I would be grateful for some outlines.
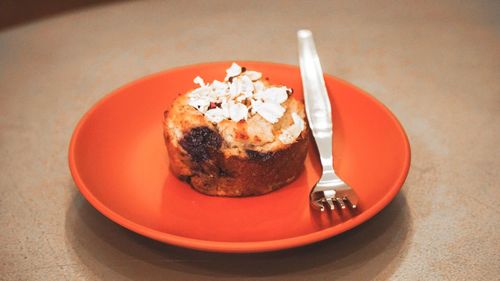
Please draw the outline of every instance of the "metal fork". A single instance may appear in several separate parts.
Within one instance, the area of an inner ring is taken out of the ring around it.
[[[297,35],[298,39],[300,67],[304,92],[305,105],[308,121],[318,149],[322,166],[322,176],[312,190],[310,194],[310,202],[312,206],[324,212],[326,205],[331,211],[336,208],[345,209],[347,206],[353,209],[357,208],[358,201],[358,197],[352,188],[336,175],[333,165],[332,147],[333,143],[332,141],[333,135],[332,129],[331,108],[319,59],[315,46],[311,30],[298,30]]]

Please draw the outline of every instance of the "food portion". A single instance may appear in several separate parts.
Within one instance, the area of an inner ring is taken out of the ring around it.
[[[303,103],[293,97],[293,90],[285,86],[270,84],[260,72],[249,70],[234,63],[226,70],[226,75],[223,81],[215,80],[211,83],[207,83],[200,77],[193,78],[198,87],[176,99],[169,110],[165,112],[164,134],[170,161],[170,168],[175,175],[189,183],[194,189],[205,194],[220,196],[247,196],[264,194],[274,190],[292,181],[300,174],[307,151],[308,132]]]

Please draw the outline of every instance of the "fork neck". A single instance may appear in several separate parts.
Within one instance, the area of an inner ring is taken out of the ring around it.
[[[330,171],[334,173],[333,170],[333,165],[332,142],[332,134],[331,127],[329,131],[325,130],[317,130],[313,133],[319,154],[323,170],[323,173]]]
[[[316,185],[314,189],[314,191],[321,191],[330,190],[333,188],[339,187],[346,184],[335,174],[336,173],[332,170],[323,170],[322,176]]]

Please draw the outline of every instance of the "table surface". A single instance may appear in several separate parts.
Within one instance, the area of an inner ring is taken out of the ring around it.
[[[498,173],[500,166],[500,1],[494,1],[308,1],[299,2],[277,1],[200,1],[114,2],[85,6],[6,26],[0,29],[0,238],[0,280],[208,280],[235,279],[296,280],[498,280],[500,272],[500,183]],[[209,61],[240,59],[298,64],[295,31],[304,27],[313,29],[325,71],[350,82],[369,92],[391,109],[406,129],[412,148],[411,169],[403,189],[390,205],[373,219],[351,231],[320,243],[297,249],[264,254],[234,255],[198,252],[166,245],[144,238],[117,225],[93,209],[79,193],[70,175],[67,162],[68,142],[77,121],[98,99],[119,86],[143,76],[177,66]]]

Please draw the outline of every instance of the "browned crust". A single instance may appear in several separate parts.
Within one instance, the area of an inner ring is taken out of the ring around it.
[[[239,122],[235,128],[230,128],[232,124],[216,125],[211,123],[200,112],[188,105],[186,95],[182,95],[175,100],[168,112],[164,113],[164,135],[170,162],[170,168],[174,175],[187,182],[196,190],[207,195],[239,197],[264,194],[277,189],[292,181],[302,172],[308,144],[308,130],[307,126],[294,143],[288,144],[268,142],[269,136],[261,135],[258,131],[252,130],[251,141],[246,122]],[[279,133],[282,127],[292,122],[290,113],[282,117],[279,123],[274,124],[273,134]],[[285,106],[291,110],[296,110],[299,114],[304,115],[303,106],[291,97]],[[234,137],[233,142],[227,144],[227,139],[231,139],[231,129],[233,129]],[[252,122],[261,122],[254,118]],[[261,136],[265,137],[259,142]]]
[[[194,161],[187,151],[176,145],[171,141],[165,125],[165,140],[170,160],[170,170],[179,178],[187,182],[196,190],[207,195],[236,197],[258,195],[264,194],[277,189],[292,181],[302,172],[308,144],[308,129],[304,130],[297,141],[279,150],[267,153],[248,151],[246,157],[232,156],[227,157],[219,150],[208,159]]]

